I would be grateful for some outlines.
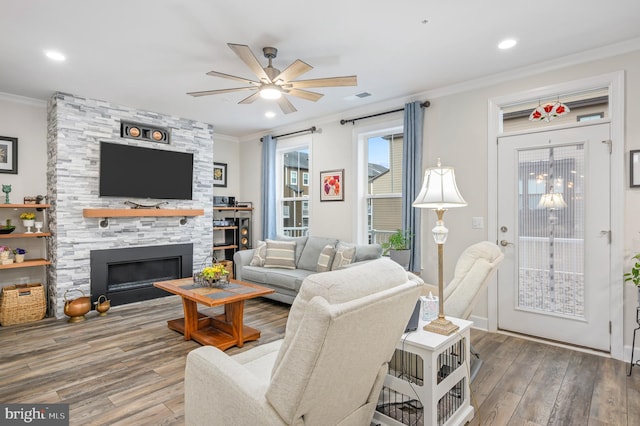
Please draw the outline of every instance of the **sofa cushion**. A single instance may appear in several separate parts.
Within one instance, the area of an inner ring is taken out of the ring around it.
[[[303,251],[298,261],[297,266],[299,269],[303,269],[311,271],[316,271],[319,257],[321,252],[326,245],[330,245],[335,246],[337,239],[310,236],[306,243]]]
[[[293,241],[282,241],[266,240],[266,259],[264,265],[265,268],[275,268],[296,269],[295,256],[296,243]]]
[[[300,257],[308,239],[308,236],[295,237],[291,237],[279,235],[275,240],[282,241],[294,241],[296,244],[296,258],[295,256],[296,265],[298,264]]]
[[[257,245],[252,258],[249,265],[252,266],[264,266],[266,258],[266,250],[267,246],[265,241],[258,241]]]
[[[318,272],[326,272],[330,270],[335,254],[335,249],[333,245],[327,244],[322,250],[318,259],[316,270]]]
[[[331,268],[332,271],[342,268],[348,265],[354,261],[356,248],[357,247],[340,242],[337,246],[335,256]]]
[[[359,262],[367,260],[373,260],[382,257],[382,248],[380,244],[364,244],[360,245],[355,245],[355,257],[354,262]]]

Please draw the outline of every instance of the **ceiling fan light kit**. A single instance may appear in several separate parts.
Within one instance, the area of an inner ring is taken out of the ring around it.
[[[251,104],[259,97],[269,100],[277,100],[279,107],[286,114],[298,111],[284,95],[289,95],[315,102],[321,98],[323,94],[301,89],[306,88],[352,86],[357,86],[357,76],[348,76],[301,80],[293,80],[301,75],[313,69],[313,67],[298,59],[291,64],[282,72],[272,66],[272,61],[277,55],[277,49],[273,47],[263,47],[263,54],[268,60],[268,65],[263,68],[248,46],[244,45],[228,43],[228,45],[244,63],[248,66],[258,79],[258,81],[210,70],[207,75],[229,79],[242,82],[249,86],[243,87],[193,92],[189,92],[186,94],[196,97],[240,91],[254,91],[256,92],[241,100],[238,104]]]
[[[265,85],[264,87],[260,89],[260,96],[264,99],[273,100],[281,98],[282,94],[281,90],[275,85]]]

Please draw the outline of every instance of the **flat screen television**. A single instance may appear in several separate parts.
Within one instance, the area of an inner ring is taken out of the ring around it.
[[[100,142],[99,196],[105,196],[163,199],[192,199],[193,173],[193,154],[112,143]]]

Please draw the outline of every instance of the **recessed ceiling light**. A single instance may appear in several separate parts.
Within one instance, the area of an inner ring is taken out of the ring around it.
[[[53,51],[46,51],[45,54],[47,57],[53,60],[58,61],[63,61],[67,58],[64,55],[59,52]]]
[[[276,116],[276,113],[272,111],[268,111],[265,113],[265,117],[270,118],[272,118]]]
[[[503,50],[512,48],[513,47],[517,44],[517,41],[514,39],[506,39],[499,43],[498,48]]]

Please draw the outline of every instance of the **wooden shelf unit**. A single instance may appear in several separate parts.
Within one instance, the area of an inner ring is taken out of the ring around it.
[[[31,259],[27,260],[24,260],[24,262],[18,263],[14,262],[10,264],[4,265],[0,265],[0,270],[7,269],[23,268],[30,267],[43,266],[50,265],[51,261],[43,259]]]
[[[48,232],[41,232],[39,233],[33,232],[29,234],[25,233],[22,233],[0,234],[0,239],[5,239],[26,238],[35,238],[50,237],[52,233]]]
[[[215,206],[213,206],[214,216],[216,212],[225,212],[232,213],[233,217],[225,218],[233,220],[234,225],[217,226],[213,226],[214,235],[214,239],[212,248],[214,252],[219,252],[216,258],[231,261],[236,251],[250,247],[250,243],[251,239],[250,230],[252,219],[253,207]],[[248,239],[249,243],[243,243]],[[218,255],[222,252],[221,256]]]
[[[50,204],[0,204],[0,208],[11,208],[15,209],[24,208],[32,208],[40,210],[51,207],[50,206]]]
[[[83,210],[83,217],[96,218],[119,217],[187,217],[204,216],[204,209],[113,209],[91,208],[87,208]]]

